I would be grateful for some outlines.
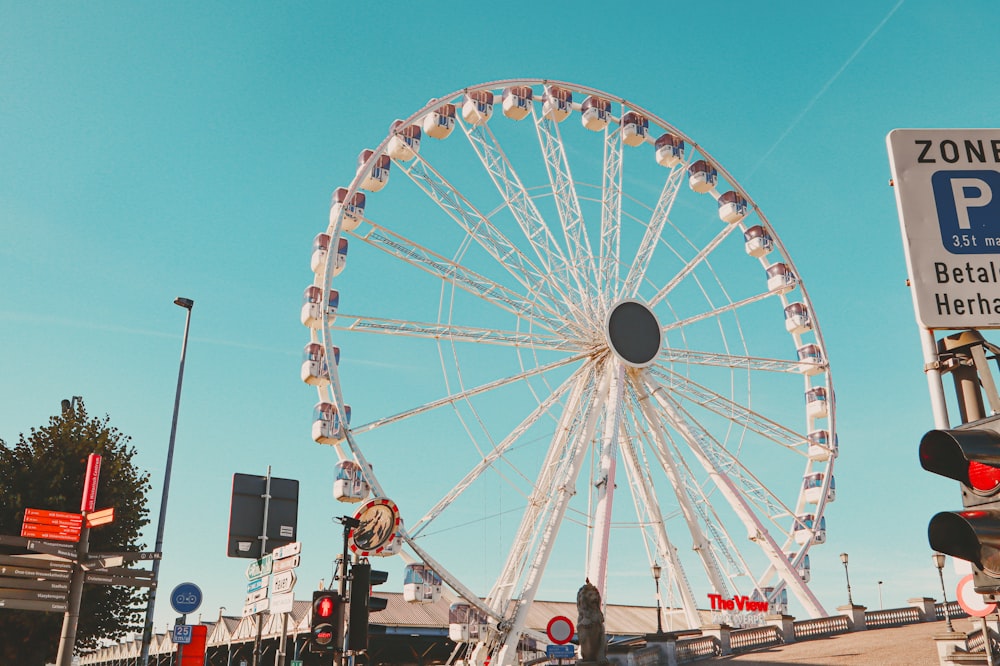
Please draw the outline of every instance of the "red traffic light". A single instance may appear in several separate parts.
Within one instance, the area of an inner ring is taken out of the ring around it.
[[[921,466],[928,471],[957,480],[980,495],[991,495],[1000,490],[1000,433],[984,429],[971,428],[952,430],[932,430],[925,434],[920,442],[919,455]]]
[[[332,596],[322,596],[315,602],[314,611],[317,617],[328,618],[333,615],[335,605]]]

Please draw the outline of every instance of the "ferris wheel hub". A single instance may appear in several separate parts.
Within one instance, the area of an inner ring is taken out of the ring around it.
[[[606,320],[605,337],[611,351],[628,366],[639,368],[646,367],[652,364],[659,353],[662,341],[661,327],[655,315],[649,307],[635,300],[624,300],[614,305],[610,310]]]

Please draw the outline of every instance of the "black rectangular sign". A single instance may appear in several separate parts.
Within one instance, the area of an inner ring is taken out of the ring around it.
[[[262,552],[260,537],[264,534],[264,511],[268,477],[236,473],[233,478],[233,483],[227,553],[229,557],[257,559],[279,547],[296,541],[298,493],[299,482],[295,480],[270,477],[269,501],[267,507],[266,550]]]

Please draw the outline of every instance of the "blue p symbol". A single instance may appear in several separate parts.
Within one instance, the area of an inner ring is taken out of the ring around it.
[[[1000,253],[1000,197],[994,197],[994,192],[1000,193],[1000,172],[983,170],[971,171],[940,171],[933,174],[931,180],[940,229],[944,246],[950,253],[961,254]]]

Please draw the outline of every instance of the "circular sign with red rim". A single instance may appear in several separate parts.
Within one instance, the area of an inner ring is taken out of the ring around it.
[[[400,522],[400,516],[396,504],[388,498],[375,498],[362,505],[354,517],[359,523],[357,527],[352,528],[348,536],[348,542],[351,550],[362,556],[379,555],[390,544],[394,541],[399,530]]]
[[[997,604],[985,602],[981,594],[975,592],[973,578],[973,574],[969,574],[959,581],[956,590],[956,595],[959,605],[971,616],[980,617],[984,617],[992,613],[996,610]]]
[[[569,643],[572,639],[575,631],[574,625],[570,619],[564,616],[554,616],[548,623],[546,629],[546,633],[548,637],[553,644],[561,645]]]

